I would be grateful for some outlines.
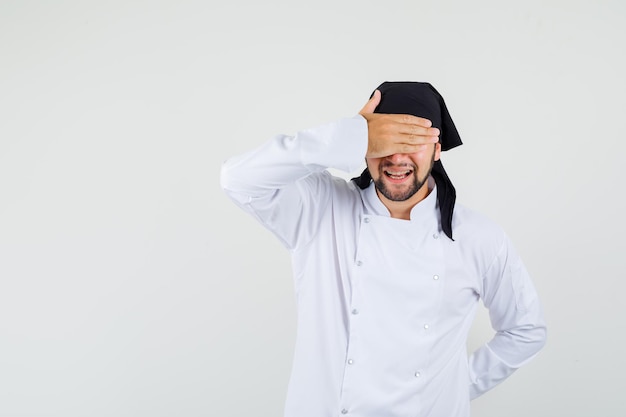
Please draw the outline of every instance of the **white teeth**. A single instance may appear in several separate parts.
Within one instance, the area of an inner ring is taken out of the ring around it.
[[[395,177],[403,177],[408,175],[412,172],[411,170],[403,171],[390,171],[386,170],[385,173],[390,176]]]

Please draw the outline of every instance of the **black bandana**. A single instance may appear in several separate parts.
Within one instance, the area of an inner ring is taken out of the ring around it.
[[[440,130],[441,151],[446,151],[462,144],[460,137],[448,111],[443,98],[431,84],[420,82],[384,82],[377,88],[381,93],[381,100],[374,113],[395,114],[409,114],[431,120],[433,126]],[[452,220],[456,194],[454,186],[446,173],[440,160],[434,162],[431,174],[437,186],[437,195],[441,216],[441,227],[445,234],[452,240]],[[367,167],[360,176],[352,179],[362,190],[369,186],[372,179]]]

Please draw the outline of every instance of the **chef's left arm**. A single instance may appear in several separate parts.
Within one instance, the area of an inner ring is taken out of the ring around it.
[[[546,326],[537,293],[528,273],[520,257],[507,237],[505,237],[496,258],[483,277],[483,290],[481,296],[488,311],[492,326],[496,332],[493,339],[473,353],[469,358],[470,374],[470,398],[473,399],[483,394],[501,382],[537,355],[546,342]]]

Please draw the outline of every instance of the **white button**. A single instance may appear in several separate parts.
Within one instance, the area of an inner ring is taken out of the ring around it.
[[[433,278],[434,280],[438,280],[439,278],[439,276],[438,275],[434,275]]]
[[[357,309],[353,309],[351,312],[353,315],[357,315],[359,312]]]
[[[440,234],[437,233],[433,234],[433,238],[436,239],[440,238],[439,237],[439,235]]]
[[[427,324],[425,324],[424,327],[424,329],[429,329],[429,325]]]
[[[363,262],[359,260],[359,261],[356,262],[357,267],[358,266],[362,266],[363,264]]]
[[[347,364],[351,364],[350,365],[354,363],[355,362],[351,359],[350,358],[347,362],[349,363]]]
[[[347,414],[348,412],[348,410],[344,408],[344,409],[341,410],[342,415],[343,414]]]
[[[370,222],[370,218],[366,217],[365,216],[364,221],[365,223],[369,223]]]
[[[415,372],[414,376],[415,374],[415,377],[420,377],[421,373],[420,375],[420,372]]]

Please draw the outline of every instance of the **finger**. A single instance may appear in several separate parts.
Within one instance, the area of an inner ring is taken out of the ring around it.
[[[387,147],[383,149],[377,150],[377,152],[371,152],[365,155],[367,157],[373,157],[377,158],[381,157],[385,157],[396,154],[413,154],[428,151],[427,144],[408,144],[404,143],[402,144],[396,144],[393,146]]]
[[[375,90],[374,94],[372,96],[358,114],[364,115],[362,114],[368,114],[373,113],[376,108],[380,102],[381,96],[381,94],[379,90]]]
[[[432,121],[426,118],[419,117],[408,114],[397,114],[395,115],[389,115],[394,121],[405,124],[421,126],[426,127],[432,127]]]
[[[425,127],[420,125],[410,124],[398,124],[398,132],[404,134],[414,135],[419,136],[440,136],[440,129],[433,127]]]
[[[426,145],[428,144],[417,144],[415,145],[402,145],[401,150],[403,151],[399,153],[413,154],[419,152],[423,152],[427,150]]]
[[[438,135],[423,135],[407,134],[403,134],[402,137],[403,139],[401,143],[412,145],[419,145],[432,143],[436,143],[440,140]]]

